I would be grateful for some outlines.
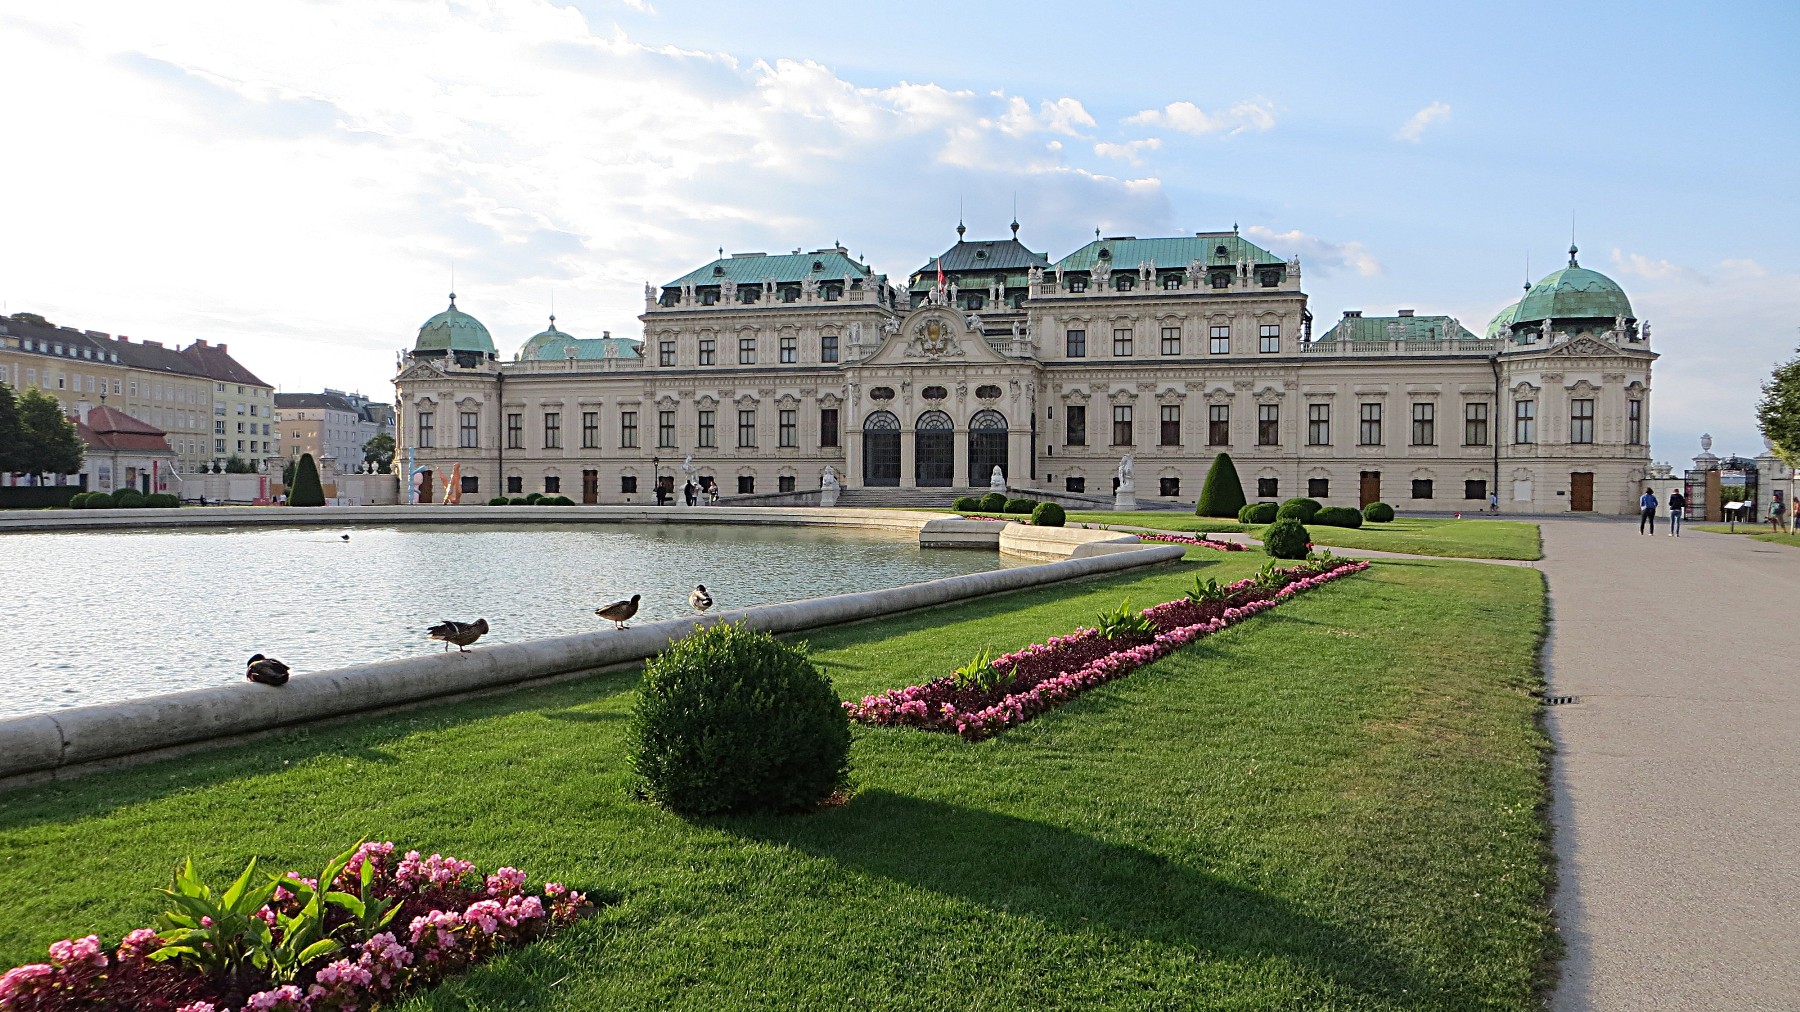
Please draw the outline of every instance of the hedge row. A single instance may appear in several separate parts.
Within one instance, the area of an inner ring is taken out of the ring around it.
[[[69,507],[73,509],[146,508],[177,508],[181,504],[176,496],[168,493],[154,493],[146,495],[134,489],[126,488],[111,493],[93,492],[80,493],[70,498]]]
[[[1066,514],[1062,507],[1054,503],[1021,498],[1008,499],[1002,493],[992,492],[978,498],[968,496],[958,497],[953,501],[952,508],[962,513],[981,512],[1030,516],[1033,526],[1065,526]]]
[[[575,505],[574,501],[566,496],[558,495],[549,496],[534,492],[527,496],[510,498],[503,496],[496,496],[487,501],[487,505],[494,506],[519,505],[537,505],[570,506]]]

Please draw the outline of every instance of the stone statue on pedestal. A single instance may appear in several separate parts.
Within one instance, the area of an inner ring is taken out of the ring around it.
[[[1007,486],[1003,471],[1000,466],[996,465],[992,471],[990,479],[990,491],[1003,493],[1007,490]]]
[[[1115,498],[1114,509],[1127,511],[1136,509],[1135,489],[1133,476],[1134,462],[1131,454],[1125,454],[1121,459],[1116,472],[1117,486],[1115,490]]]
[[[821,478],[821,493],[820,506],[825,507],[834,507],[841,491],[841,484],[836,471],[832,465],[826,465]]]

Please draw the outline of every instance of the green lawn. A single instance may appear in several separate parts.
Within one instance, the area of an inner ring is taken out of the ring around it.
[[[149,920],[172,861],[189,853],[215,878],[259,854],[273,868],[311,869],[363,835],[390,839],[615,894],[618,902],[553,940],[507,957],[403,1006],[406,1010],[585,1009],[1530,1009],[1555,945],[1546,907],[1548,857],[1541,815],[1548,744],[1536,724],[1537,651],[1544,606],[1540,573],[1520,568],[1394,561],[1305,595],[982,745],[907,729],[857,729],[853,755],[857,788],[849,805],[810,816],[685,820],[628,798],[621,740],[636,675],[620,674],[377,719],[0,795],[0,966],[40,958],[48,941],[93,930],[112,938]],[[1139,607],[1173,597],[1198,573],[1235,579],[1265,560],[1196,550],[1197,561],[1157,572],[1010,595],[817,633],[810,647],[846,697],[941,675],[986,645],[1009,649],[1074,627],[1128,594]]]
[[[1418,518],[1402,516],[1387,524],[1367,524],[1358,530],[1311,524],[1308,528],[1316,545],[1387,551],[1438,557],[1531,560],[1542,559],[1539,527],[1531,522],[1478,519]],[[1261,526],[1166,511],[1141,511],[1133,512],[1069,512],[1068,522],[1134,525],[1182,532],[1247,532],[1260,539]]]
[[[1748,536],[1756,540],[1772,543],[1800,546],[1800,534],[1785,531],[1777,532],[1771,529],[1766,522],[1762,525],[1746,524],[1737,524],[1735,530],[1728,524],[1687,524],[1685,529],[1722,534],[1734,534]]]

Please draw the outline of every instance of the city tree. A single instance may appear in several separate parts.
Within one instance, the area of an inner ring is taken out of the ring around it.
[[[1793,359],[1776,368],[1768,381],[1762,384],[1763,397],[1757,407],[1757,417],[1763,436],[1768,440],[1777,456],[1791,468],[1800,468],[1800,354]]]
[[[365,463],[376,464],[380,473],[390,473],[396,449],[394,437],[390,434],[384,432],[376,435],[364,444]]]
[[[85,447],[73,422],[64,414],[61,405],[52,397],[38,389],[28,389],[18,396],[16,409],[18,430],[11,469],[32,475],[71,474],[80,471],[85,453]]]
[[[21,432],[16,398],[11,388],[0,382],[0,473],[12,473],[24,470],[20,464]]]

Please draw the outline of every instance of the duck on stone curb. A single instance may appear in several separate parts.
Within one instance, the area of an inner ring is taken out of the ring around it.
[[[703,584],[697,584],[689,597],[689,604],[698,612],[704,613],[713,606],[714,600]]]
[[[596,609],[596,615],[604,619],[615,622],[616,628],[623,629],[628,627],[624,624],[638,612],[641,595],[634,594],[631,598],[614,602]]]
[[[428,629],[428,639],[445,642],[445,652],[451,644],[457,645],[460,652],[467,652],[467,647],[475,642],[489,631],[489,626],[485,618],[479,618],[472,623],[468,623],[446,620]]]
[[[247,661],[246,680],[274,687],[283,686],[289,679],[290,667],[277,659],[269,658],[260,653],[256,653]]]

